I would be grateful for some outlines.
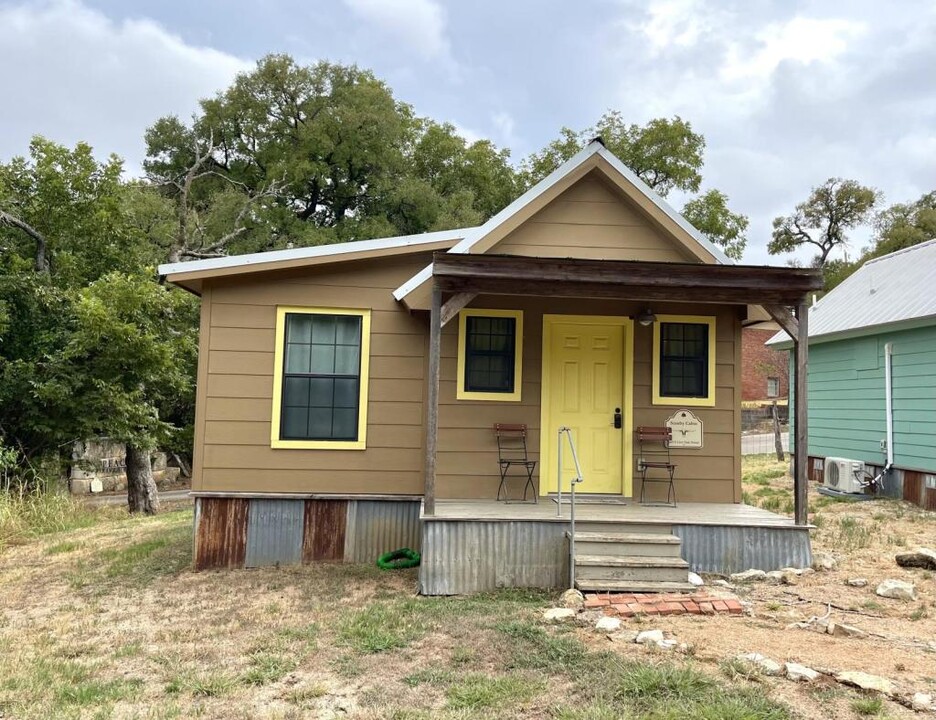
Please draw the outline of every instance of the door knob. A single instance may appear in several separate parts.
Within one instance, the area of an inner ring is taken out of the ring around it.
[[[621,408],[615,408],[613,419],[613,424],[616,429],[622,429],[622,417]]]

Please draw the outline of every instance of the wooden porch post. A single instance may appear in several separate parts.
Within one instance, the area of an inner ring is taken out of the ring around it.
[[[440,372],[442,293],[438,287],[434,285],[432,293],[430,322],[428,380],[425,465],[424,470],[424,515],[431,516],[435,514],[435,484],[437,449],[437,443]]]
[[[794,455],[794,493],[795,521],[797,525],[805,525],[808,521],[808,434],[807,417],[808,399],[807,395],[808,373],[808,305],[802,301],[796,308],[796,315],[798,323],[797,333],[794,338],[795,358],[795,390],[794,394],[795,410],[794,422],[795,426]]]

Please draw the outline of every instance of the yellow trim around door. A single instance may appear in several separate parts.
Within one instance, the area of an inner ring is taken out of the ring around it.
[[[556,434],[554,429],[549,427],[550,409],[550,385],[548,381],[551,360],[550,353],[553,324],[572,324],[615,325],[623,328],[623,348],[622,367],[623,371],[622,394],[623,425],[622,430],[622,481],[624,498],[633,496],[633,404],[634,328],[632,319],[624,316],[573,315],[543,314],[543,344],[540,432],[540,495],[546,495],[553,491],[546,481],[548,474],[544,464],[557,462]]]

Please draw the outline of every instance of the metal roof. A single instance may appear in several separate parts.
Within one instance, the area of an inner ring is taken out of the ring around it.
[[[809,337],[831,340],[844,336],[863,334],[880,327],[932,318],[936,324],[936,239],[934,239],[869,261],[809,309]],[[767,341],[768,345],[791,344],[789,336],[782,331]]]
[[[423,245],[449,241],[456,242],[464,238],[474,227],[423,233],[419,234],[305,247],[175,263],[159,265],[158,271],[159,275],[216,270],[276,262],[334,256],[357,253],[377,252],[389,249]]]

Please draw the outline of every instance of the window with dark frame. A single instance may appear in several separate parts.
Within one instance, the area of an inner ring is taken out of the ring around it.
[[[357,440],[360,397],[362,329],[362,317],[358,315],[339,315],[311,313],[287,313],[286,317],[280,438],[284,440],[331,440],[338,441]]]
[[[467,392],[514,393],[515,378],[514,374],[516,339],[516,317],[501,317],[469,316],[466,318],[465,356],[465,372],[464,385]]]
[[[679,323],[661,322],[660,327],[660,385],[659,392],[662,397],[683,397],[687,398],[706,397],[708,389],[709,355],[709,325],[698,323]]]

